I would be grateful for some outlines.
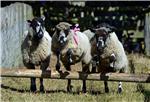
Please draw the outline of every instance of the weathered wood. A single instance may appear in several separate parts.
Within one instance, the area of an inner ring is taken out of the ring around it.
[[[33,18],[33,16],[32,11],[33,11],[31,6],[24,3],[16,2],[17,3],[13,3],[8,6],[4,7],[1,7],[0,10],[1,14],[0,15],[2,19],[0,21],[1,26],[0,35],[0,66],[3,67],[7,67],[18,66],[23,65],[22,58],[21,45],[23,41],[27,35],[25,32],[28,28],[28,23],[26,21]]]
[[[145,17],[145,21],[144,30],[144,34],[145,46],[146,46],[145,49],[147,55],[150,56],[150,25],[149,27],[150,23],[150,12],[146,14]]]
[[[120,74],[116,73],[108,73],[104,74],[100,73],[88,73],[90,74],[79,72],[70,72],[66,71],[62,72],[52,72],[52,74],[50,70],[48,70],[43,72],[40,70],[34,69],[36,70],[28,69],[2,69],[0,70],[1,72],[1,77],[20,77],[27,78],[34,77],[39,78],[43,77],[41,78],[59,79],[65,79],[82,80],[82,79],[89,80],[95,80],[100,81],[105,80],[110,81],[114,81],[131,82],[135,82],[150,83],[150,74],[132,74],[118,73]]]

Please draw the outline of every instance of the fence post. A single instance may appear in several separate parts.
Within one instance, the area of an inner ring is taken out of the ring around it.
[[[147,55],[150,56],[150,13],[147,13],[145,16],[145,23],[144,32],[145,44],[145,48],[146,46],[145,50]]]
[[[26,29],[27,31],[27,25],[26,20],[28,19],[32,19],[33,16],[32,11],[32,7],[26,4],[22,3],[15,3],[8,6],[4,7],[3,6],[0,10],[1,14],[1,19],[0,24],[1,22],[0,39],[0,59],[1,59],[0,63],[0,67],[6,68],[7,67],[14,67],[23,66],[22,59],[21,48],[21,44],[24,37],[25,37],[24,32]]]

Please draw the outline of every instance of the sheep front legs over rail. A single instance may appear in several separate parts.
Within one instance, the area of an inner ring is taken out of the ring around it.
[[[23,69],[6,69],[2,68],[0,69],[1,73],[1,77],[17,77],[28,78],[32,77],[41,78],[60,79],[65,79],[82,80],[92,80],[103,81],[105,80],[110,81],[114,81],[131,82],[137,82],[146,83],[150,83],[150,73],[148,74],[133,74],[117,73],[119,74],[115,73],[108,73],[104,74],[98,73],[93,73],[89,74],[80,72],[71,72],[67,71],[58,73],[51,72],[50,70],[45,70],[47,71],[43,72],[41,70]]]

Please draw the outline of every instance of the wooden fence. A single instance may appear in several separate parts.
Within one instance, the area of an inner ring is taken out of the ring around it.
[[[149,57],[150,55],[150,13],[147,13],[145,16],[145,21],[144,34],[145,38],[144,36],[145,40],[145,46],[146,44],[145,48],[146,47],[145,51],[146,49],[146,53]]]
[[[146,83],[150,83],[150,73],[148,74],[131,74],[119,73],[121,74],[115,73],[108,73],[104,74],[100,73],[89,73],[75,72],[63,71],[59,72],[53,71],[52,72],[49,70],[43,72],[40,70],[26,69],[22,68],[14,69],[10,69],[6,68],[8,69],[1,68],[1,77],[15,77],[20,78],[18,77],[25,78],[35,77],[38,78],[42,78],[59,79],[65,79],[82,80],[82,79],[89,80],[95,80],[100,81],[105,80],[110,81],[114,81],[131,82],[137,82]]]
[[[1,8],[0,9],[1,15],[0,13],[1,18],[0,23],[1,23],[0,38],[0,67],[14,67],[23,66],[22,60],[21,47],[22,41],[25,37],[24,31],[28,30],[27,29],[27,24],[26,20],[31,19],[33,18],[32,9],[32,7],[26,4],[22,3],[15,3],[8,6]]]
[[[5,67],[14,67],[23,66],[22,62],[21,51],[21,43],[25,36],[23,33],[27,28],[26,24],[26,20],[29,19],[31,19],[33,17],[32,12],[32,8],[28,5],[21,3],[17,3],[13,4],[9,5],[11,6],[5,7],[0,9],[1,15],[1,20],[0,43],[0,67],[1,77],[18,77],[29,78],[31,77],[57,79],[66,79],[83,80],[81,79],[90,80],[95,80],[102,81],[100,80],[116,81],[135,82],[137,82],[150,83],[150,74],[123,74],[109,73],[105,74],[95,73],[88,73],[90,74],[79,72],[67,72],[69,71],[61,72],[52,72],[49,70],[43,72],[40,70],[33,70],[18,68],[20,69],[8,69]],[[147,14],[145,20],[145,36],[146,50],[148,55],[150,55],[150,14]]]

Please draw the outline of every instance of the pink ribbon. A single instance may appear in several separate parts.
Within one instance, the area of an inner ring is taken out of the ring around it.
[[[75,28],[72,29],[74,33],[73,38],[76,45],[77,47],[79,40],[79,39],[76,32],[81,30],[80,29],[80,27],[79,29],[76,25]]]

